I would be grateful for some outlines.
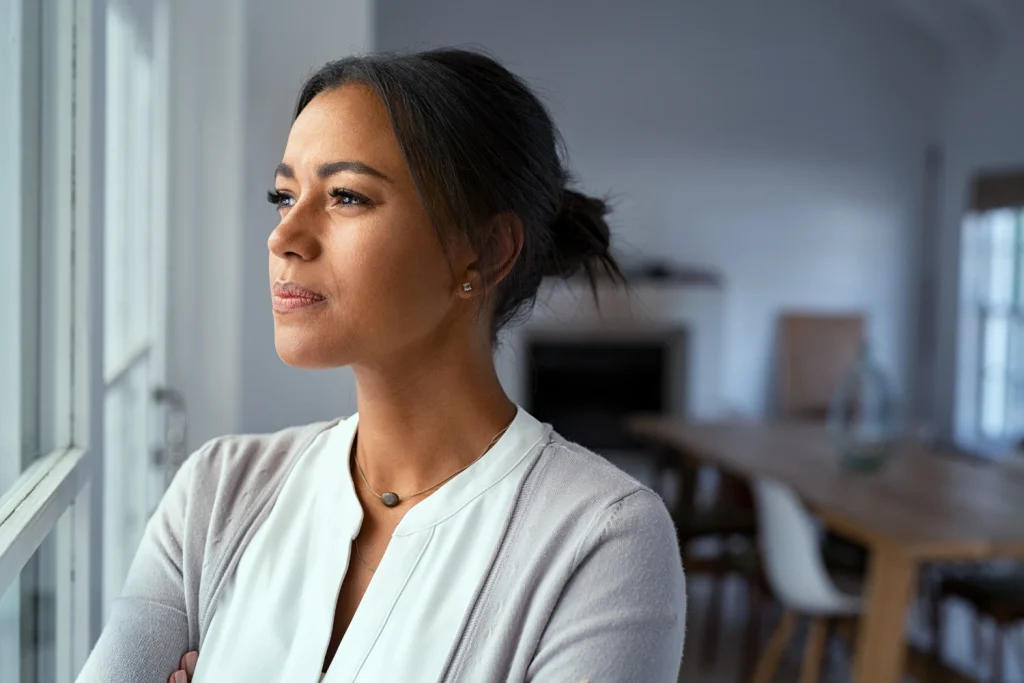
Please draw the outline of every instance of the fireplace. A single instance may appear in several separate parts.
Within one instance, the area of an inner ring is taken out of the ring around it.
[[[627,432],[623,422],[628,415],[639,413],[684,413],[686,336],[682,329],[639,335],[606,334],[530,336],[526,345],[525,397],[527,410],[542,421],[551,423],[556,431],[568,439],[604,455],[636,453],[644,449]]]

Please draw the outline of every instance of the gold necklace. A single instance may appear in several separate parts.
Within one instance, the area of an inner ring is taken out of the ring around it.
[[[357,558],[362,565],[368,570],[372,573],[375,573],[375,568],[370,567],[363,557],[359,548],[358,541],[355,539],[353,539],[353,544],[355,548]]]
[[[467,469],[485,455],[509,428],[512,423],[511,421],[494,436],[482,453],[466,465],[436,484],[415,493],[401,497],[397,493],[388,491],[380,493],[373,489],[354,454],[353,457],[358,471],[367,489],[387,507],[391,508],[395,507],[405,500],[412,499],[431,491],[443,485]]]

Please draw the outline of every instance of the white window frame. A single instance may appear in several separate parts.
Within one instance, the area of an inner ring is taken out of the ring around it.
[[[956,408],[956,439],[976,453],[999,459],[1007,456],[1020,438],[1019,434],[1010,433],[993,436],[987,432],[983,423],[984,414],[986,379],[991,370],[985,366],[987,336],[985,328],[988,316],[997,315],[1019,320],[1024,319],[1024,309],[1013,292],[1009,292],[1009,302],[994,302],[990,300],[992,248],[989,243],[986,224],[992,212],[972,212],[966,217],[962,228],[961,247],[960,308],[958,330],[958,358]],[[1017,268],[1011,287],[1019,287],[1021,260],[1020,244],[1015,241],[1013,249],[1017,250],[1011,267]],[[1005,381],[1007,388],[1016,381],[1007,366]],[[1008,207],[999,211],[1011,211],[1017,214],[1019,220],[1024,207]]]
[[[57,105],[45,113],[55,118],[56,125],[46,127],[57,161],[47,172],[49,207],[40,211],[42,221],[52,221],[52,242],[40,246],[54,260],[45,266],[54,277],[41,279],[41,290],[51,286],[54,327],[42,342],[42,353],[54,360],[40,375],[52,384],[53,442],[61,446],[36,460],[9,490],[0,493],[0,594],[10,586],[48,535],[55,533],[58,546],[57,609],[57,681],[74,681],[101,629],[100,580],[102,573],[102,446],[103,424],[102,247],[104,160],[104,92],[106,0],[41,0],[61,9],[55,14],[60,34],[56,72],[43,73],[42,86],[51,89]],[[7,0],[24,8],[38,7],[39,0]],[[38,202],[27,189],[23,197]],[[21,459],[21,453],[0,455]],[[20,164],[13,164],[14,172],[21,172]]]

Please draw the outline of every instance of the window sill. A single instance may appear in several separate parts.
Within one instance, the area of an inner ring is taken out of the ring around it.
[[[72,502],[86,479],[83,475],[86,452],[80,448],[57,450],[41,458],[31,465],[0,500],[0,595],[11,584]]]

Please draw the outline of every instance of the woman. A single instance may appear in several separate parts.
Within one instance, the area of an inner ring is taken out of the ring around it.
[[[358,387],[358,414],[344,420],[289,429],[273,435],[218,438],[193,455],[177,475],[149,526],[123,592],[80,680],[91,682],[194,681],[376,682],[395,681],[675,682],[684,636],[684,580],[673,526],[660,498],[593,454],[564,440],[510,401],[497,379],[492,353],[498,331],[529,308],[545,275],[619,273],[610,254],[605,204],[569,189],[551,118],[525,84],[489,58],[466,51],[442,50],[407,56],[355,57],[326,65],[306,82],[269,199],[281,216],[268,242],[276,350],[287,364],[305,368],[353,367]]]

